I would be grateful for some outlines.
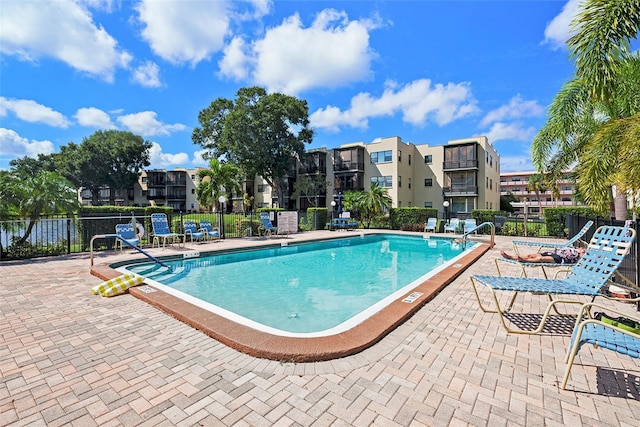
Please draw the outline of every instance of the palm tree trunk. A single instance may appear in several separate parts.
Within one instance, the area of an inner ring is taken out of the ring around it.
[[[615,220],[627,220],[627,200],[626,193],[621,193],[617,192],[614,201]]]

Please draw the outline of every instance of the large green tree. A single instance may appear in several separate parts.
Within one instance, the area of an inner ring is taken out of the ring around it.
[[[632,193],[640,189],[640,172],[632,155],[638,144],[637,134],[640,121],[640,56],[629,52],[629,41],[636,37],[640,26],[639,0],[602,1],[598,0],[586,0],[572,25],[576,32],[569,41],[569,47],[576,64],[576,77],[564,84],[550,106],[547,121],[534,140],[532,147],[533,160],[538,170],[550,173],[550,178],[556,180],[567,170],[576,165],[576,180],[585,201],[604,214],[610,206],[612,199],[612,187],[616,190],[616,218],[626,219],[626,203],[628,191]]]
[[[216,158],[225,158],[230,162],[237,163],[248,176],[262,176],[265,180],[277,193],[279,206],[284,206],[284,195],[287,183],[285,178],[290,172],[292,158],[298,158],[305,152],[305,144],[312,143],[313,131],[309,126],[307,101],[279,93],[268,94],[264,88],[251,87],[238,90],[235,101],[219,97],[199,113],[198,118],[200,126],[195,128],[192,134],[193,142],[210,151],[210,156]]]
[[[209,169],[200,170],[197,175],[200,181],[195,191],[196,199],[201,206],[208,206],[213,212],[213,207],[218,205],[218,200],[220,196],[225,195],[228,201],[232,192],[241,190],[241,182],[245,178],[240,168],[232,163],[222,162],[215,158],[209,160]]]

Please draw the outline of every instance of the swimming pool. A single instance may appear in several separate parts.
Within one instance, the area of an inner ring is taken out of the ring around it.
[[[149,263],[120,266],[119,271],[131,271],[148,278],[145,282],[183,300],[246,326],[275,335],[291,337],[321,337],[341,333],[353,327],[399,298],[473,249],[473,243],[464,251],[450,239],[428,239],[413,235],[373,234],[347,238],[207,255],[199,258],[168,261],[169,269]]]

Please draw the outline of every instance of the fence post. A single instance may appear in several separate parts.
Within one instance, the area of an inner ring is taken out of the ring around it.
[[[70,215],[72,214],[67,213],[66,229],[67,241],[67,254],[71,254],[71,220]]]

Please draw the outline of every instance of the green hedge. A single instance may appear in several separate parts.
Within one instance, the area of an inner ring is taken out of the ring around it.
[[[545,208],[544,212],[544,216],[548,235],[553,236],[566,237],[567,233],[566,230],[566,215],[576,215],[588,217],[597,217],[597,213],[592,208],[586,207],[556,207],[554,208]]]
[[[406,207],[401,207],[399,208],[391,208],[389,214],[389,224],[391,229],[408,229],[422,231],[428,218],[433,217],[437,218],[438,210],[434,208]]]
[[[312,207],[307,209],[306,221],[303,225],[301,218],[300,227],[303,232],[309,230],[325,229],[327,221],[329,223],[329,218],[328,209],[325,207]]]

